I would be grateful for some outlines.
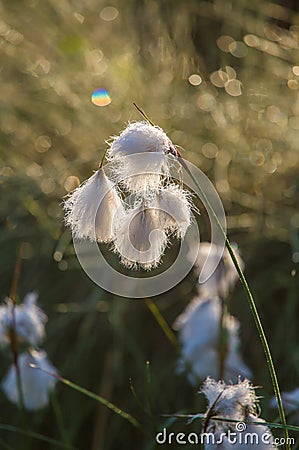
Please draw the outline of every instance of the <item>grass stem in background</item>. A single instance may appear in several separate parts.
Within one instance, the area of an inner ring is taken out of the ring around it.
[[[59,381],[75,390],[92,399],[100,403],[105,406],[111,410],[116,414],[120,416],[127,421],[136,428],[141,428],[140,424],[133,416],[126,412],[121,409],[106,399],[84,388],[65,378],[60,376],[55,373],[47,371],[34,364],[30,364],[30,368],[31,367],[37,370],[40,370],[45,373],[55,378]]]

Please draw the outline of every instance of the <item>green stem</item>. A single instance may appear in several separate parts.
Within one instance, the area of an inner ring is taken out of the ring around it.
[[[14,434],[18,434],[24,436],[30,437],[34,439],[39,440],[46,443],[55,445],[55,448],[62,448],[70,450],[79,450],[72,447],[66,446],[65,444],[58,441],[47,436],[34,432],[28,431],[24,431],[24,430],[8,424],[0,424],[0,430],[11,432]]]
[[[52,390],[50,394],[50,398],[51,402],[56,418],[61,437],[62,441],[66,446],[67,447],[71,447],[71,443],[65,425],[63,418],[62,412],[56,396],[55,390]]]
[[[274,391],[277,401],[280,418],[283,428],[286,441],[286,449],[290,450],[289,438],[287,426],[278,380],[273,361],[270,349],[259,315],[255,302],[246,279],[244,275],[233,250],[233,248],[214,210],[210,204],[208,199],[195,178],[189,169],[189,168],[184,165],[185,168],[188,174],[199,190],[201,195],[208,210],[225,240],[225,244],[235,267],[248,300],[249,306],[255,322],[258,332],[264,351]]]
[[[64,384],[79,392],[88,397],[93,399],[102,404],[132,424],[135,428],[141,428],[140,424],[133,416],[126,412],[122,410],[118,407],[106,399],[82,387],[67,379],[60,376],[55,373],[45,370],[34,364],[30,364],[30,367],[41,371],[55,378]]]
[[[180,352],[180,348],[179,344],[175,335],[164,318],[155,304],[150,298],[145,298],[145,302],[148,308],[149,309],[166,336],[170,342],[178,352]]]

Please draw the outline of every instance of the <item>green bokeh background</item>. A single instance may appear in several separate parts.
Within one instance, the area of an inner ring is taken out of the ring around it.
[[[253,1],[114,0],[111,4],[101,0],[3,0],[0,4],[1,97],[0,106],[0,263],[1,267],[0,294],[3,299],[9,294],[18,250],[22,251],[22,269],[18,290],[20,300],[30,290],[39,291],[39,302],[49,317],[45,347],[60,374],[109,399],[141,421],[145,435],[102,406],[63,385],[57,385],[56,395],[70,440],[80,450],[153,449],[155,432],[166,422],[161,414],[205,411],[205,403],[182,375],[175,375],[177,355],[143,301],[114,297],[92,284],[79,265],[72,246],[70,232],[64,229],[61,201],[76,181],[82,182],[96,169],[110,136],[119,133],[129,121],[141,119],[131,102],[136,101],[182,150],[182,156],[197,165],[214,183],[226,210],[229,235],[238,245],[246,265],[246,274],[253,291],[269,340],[283,390],[293,389],[298,385],[299,365],[298,321],[299,203],[299,9],[296,1],[281,2]],[[246,363],[252,368],[254,384],[261,387],[263,418],[276,421],[278,414],[267,405],[273,393],[262,348],[243,292],[238,285],[231,300],[231,311],[241,321],[242,350]],[[195,278],[191,273],[179,286],[153,300],[170,325],[196,293]],[[62,440],[53,407],[28,416],[29,429]],[[20,426],[17,410],[0,393],[0,422]],[[91,103],[91,92],[100,87],[107,89],[112,101],[108,106],[98,107]],[[1,446],[4,442],[12,448],[21,450],[23,439],[18,434],[1,431]],[[172,425],[172,430],[200,432],[199,422],[188,425],[182,420]],[[151,404],[151,414],[146,416],[130,392],[130,378],[142,405]],[[10,362],[9,354],[1,351],[0,375],[4,376]],[[32,439],[30,450],[56,448]],[[205,226],[199,217],[202,236],[206,236]]]

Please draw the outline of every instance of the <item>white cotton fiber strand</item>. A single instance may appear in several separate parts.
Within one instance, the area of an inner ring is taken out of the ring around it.
[[[129,268],[135,268],[140,267],[146,270],[157,266],[159,262],[167,244],[167,235],[160,229],[159,218],[159,211],[153,208],[148,207],[142,203],[131,208],[121,217],[119,216],[115,224],[115,230],[114,249],[120,255],[122,263]]]
[[[42,369],[52,373],[57,374],[57,372],[55,368],[48,359],[45,351],[36,351],[31,349],[27,352],[20,354],[18,358],[24,403],[25,408],[29,410],[35,410],[43,408],[47,406],[49,401],[49,391],[54,388],[57,381],[56,378],[38,369],[30,367],[30,363],[36,365]],[[10,401],[14,403],[19,403],[19,394],[15,367],[13,364],[1,384],[2,389]]]
[[[73,191],[64,203],[65,215],[65,222],[72,230],[74,236],[79,239],[88,239],[92,241],[105,242],[110,242],[113,238],[113,220],[116,213],[121,213],[122,207],[122,201],[112,183],[105,174],[104,169],[99,169],[84,183],[79,187]]]
[[[178,186],[174,185],[169,185],[166,187],[160,189],[157,198],[157,207],[160,212],[160,220],[164,230],[173,234],[180,238],[184,238],[187,229],[191,223],[191,210],[188,195],[185,191]]]

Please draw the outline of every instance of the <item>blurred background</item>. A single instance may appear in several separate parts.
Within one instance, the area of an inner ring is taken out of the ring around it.
[[[9,294],[18,252],[21,247],[22,269],[18,289],[19,299],[32,290],[39,291],[39,303],[49,317],[45,346],[51,360],[62,375],[110,400],[123,409],[132,413],[143,425],[144,435],[117,415],[64,385],[57,385],[56,395],[72,445],[82,450],[155,449],[154,434],[166,421],[161,414],[204,412],[205,403],[183,375],[175,374],[177,353],[155,320],[144,301],[115,297],[97,287],[83,272],[74,253],[69,230],[65,230],[61,203],[65,195],[96,170],[110,136],[119,133],[129,121],[142,119],[131,103],[136,101],[154,122],[163,128],[175,144],[182,146],[182,156],[197,165],[213,182],[225,207],[230,238],[237,243],[246,265],[246,275],[252,288],[270,342],[282,389],[289,390],[298,386],[299,364],[298,322],[299,202],[299,4],[294,0],[271,2],[266,1],[134,0],[108,2],[100,0],[2,0],[0,5],[1,91],[0,114],[0,222],[1,299]],[[262,348],[242,288],[238,286],[232,298],[231,311],[241,322],[242,352],[246,363],[253,371],[253,383],[261,387],[263,418],[277,420],[276,414],[268,405],[273,392]],[[179,286],[153,300],[170,325],[194,296],[196,277],[191,273]],[[30,430],[61,440],[53,409],[49,407],[41,412],[28,414]],[[0,392],[0,422],[19,426],[16,410]],[[97,107],[90,98],[96,88],[106,89],[112,103]],[[19,449],[20,435],[2,431],[2,438],[11,448]],[[188,424],[182,419],[172,426],[182,431],[199,430],[199,423]],[[11,357],[1,351],[0,377],[6,374]],[[31,450],[56,447],[32,439]],[[140,405],[131,393],[130,382],[134,386]],[[150,403],[151,414],[146,414],[142,406]],[[206,233],[204,222],[199,219],[202,236]],[[168,250],[167,260],[176,246]]]

